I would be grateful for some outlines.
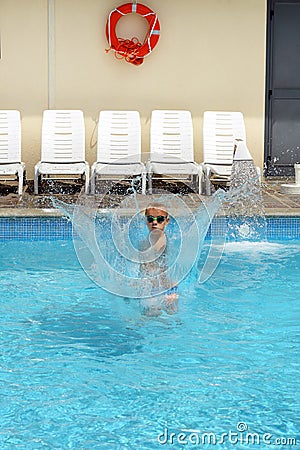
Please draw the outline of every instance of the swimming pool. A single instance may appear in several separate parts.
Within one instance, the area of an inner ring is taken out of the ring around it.
[[[89,280],[78,264],[69,233],[50,242],[45,238],[35,242],[36,236],[33,232],[31,241],[4,240],[1,244],[1,303],[1,410],[0,449],[113,449],[204,448],[228,449],[240,448],[296,448],[300,441],[299,424],[299,294],[300,240],[271,240],[267,243],[228,242],[218,270],[204,285],[196,286],[192,275],[180,285],[179,313],[171,316],[166,314],[156,318],[147,318],[142,315],[137,301],[123,299],[104,292]],[[53,236],[53,222],[48,219],[49,239]]]

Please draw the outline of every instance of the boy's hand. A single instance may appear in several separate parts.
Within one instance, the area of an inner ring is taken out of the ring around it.
[[[172,293],[174,294],[167,294],[164,296],[164,300],[166,307],[167,312],[172,314],[178,312],[178,297],[179,297],[177,293]]]

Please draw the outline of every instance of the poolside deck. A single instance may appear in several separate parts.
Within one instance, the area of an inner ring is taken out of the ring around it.
[[[266,214],[270,216],[274,215],[285,216],[300,216],[300,195],[290,194],[281,194],[280,189],[281,184],[286,183],[294,183],[294,178],[286,179],[288,178],[275,178],[273,179],[268,179],[267,181],[263,181],[262,186],[262,190],[264,203]]]
[[[7,185],[0,185],[0,217],[35,216],[62,216],[62,212],[54,208],[49,194],[34,195],[30,183],[25,189],[21,198],[15,192],[15,188]],[[276,178],[272,179],[263,180],[262,185],[262,189],[265,211],[267,216],[300,216],[300,195],[284,194],[280,193],[280,187],[282,183],[294,183],[294,178],[289,179],[285,178]],[[56,198],[70,204],[76,203],[79,193],[80,188],[75,185],[68,185],[66,191],[69,193],[63,193],[55,192],[51,195]],[[120,201],[122,194],[110,195],[110,202],[102,206],[107,208],[116,206]]]

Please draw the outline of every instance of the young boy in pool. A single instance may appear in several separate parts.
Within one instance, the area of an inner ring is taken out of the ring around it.
[[[149,244],[151,247],[159,256],[151,262],[143,263],[141,265],[141,270],[145,276],[149,275],[150,277],[154,273],[158,275],[160,279],[160,287],[167,287],[171,284],[164,274],[167,269],[167,264],[166,260],[167,254],[167,241],[165,233],[165,227],[170,223],[169,215],[163,204],[153,203],[148,205],[145,211],[145,216],[149,233]],[[178,288],[175,282],[172,287],[168,289],[164,295],[163,299],[155,297],[148,299],[146,299],[142,302],[147,314],[154,315],[158,315],[162,309],[169,313],[173,313],[177,312],[178,304]]]

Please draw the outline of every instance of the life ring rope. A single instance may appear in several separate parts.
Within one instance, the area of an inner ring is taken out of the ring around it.
[[[138,3],[128,3],[120,6],[111,11],[108,17],[106,28],[106,35],[110,48],[105,51],[107,52],[113,50],[117,59],[123,59],[135,65],[139,65],[143,63],[144,58],[152,52],[158,41],[160,36],[160,24],[156,13],[146,6]],[[121,17],[130,13],[137,13],[147,20],[149,24],[149,30],[142,44],[136,37],[129,39],[118,38],[116,34],[116,26]]]

